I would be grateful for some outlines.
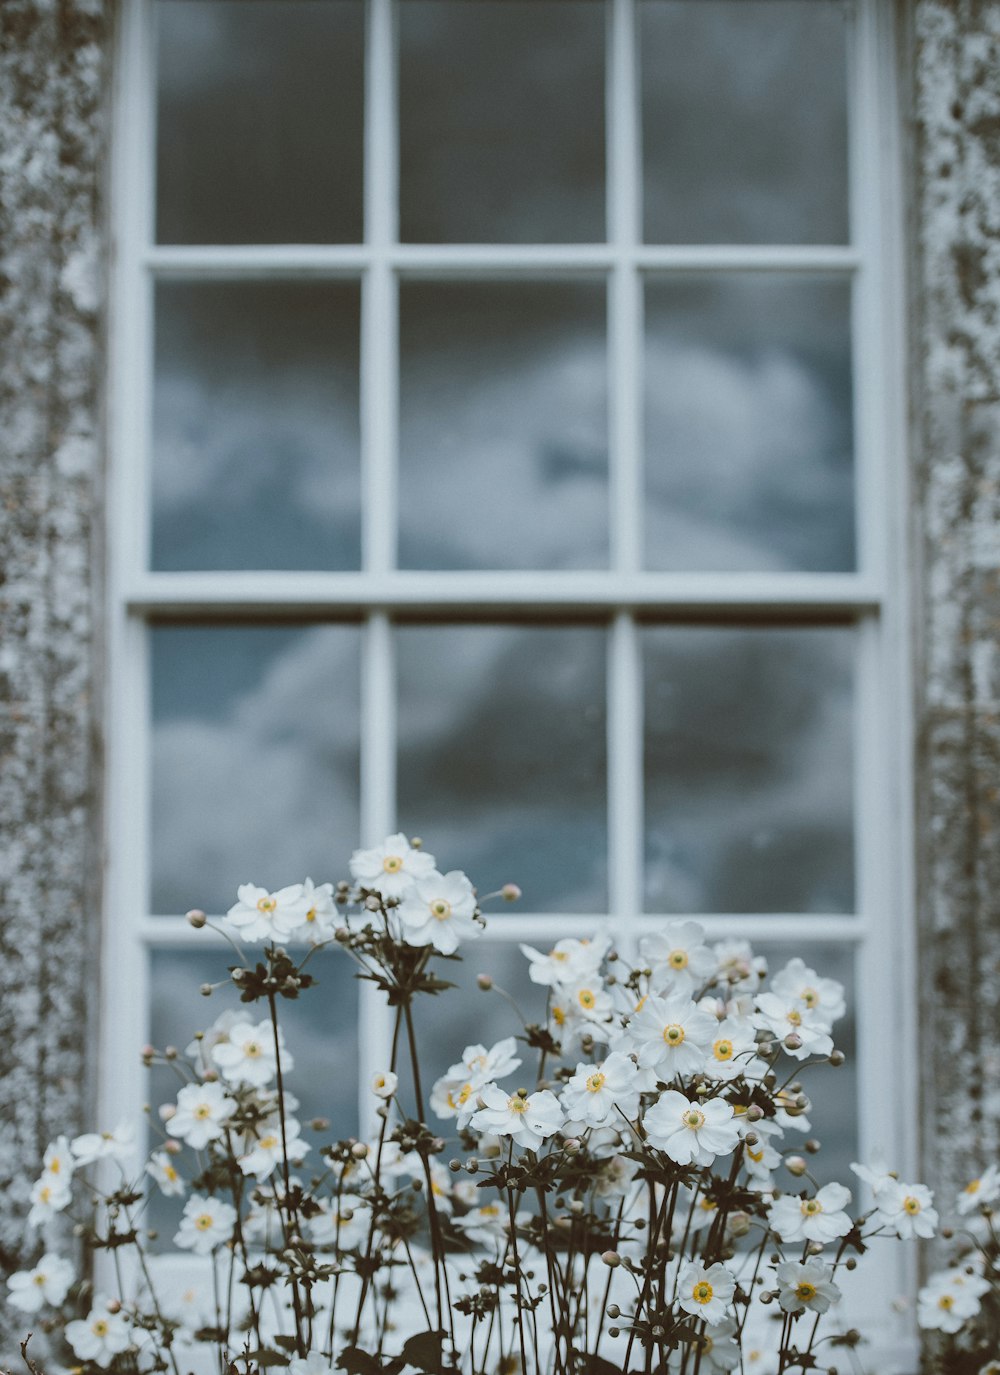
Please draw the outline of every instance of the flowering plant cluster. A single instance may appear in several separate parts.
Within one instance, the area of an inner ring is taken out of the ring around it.
[[[703,1375],[734,1370],[767,1374],[835,1368],[838,1347],[851,1362],[860,1335],[835,1323],[841,1280],[875,1236],[929,1236],[937,1221],[930,1192],[876,1169],[854,1167],[872,1189],[872,1206],[855,1215],[847,1185],[813,1180],[804,1071],[844,1063],[832,1030],[845,1011],[844,988],[793,959],[771,977],[745,940],[710,943],[698,923],[678,921],[643,939],[633,965],[604,938],[559,940],[550,952],[522,946],[545,1014],[494,1045],[467,1045],[425,1096],[412,1006],[453,986],[440,973],[485,927],[476,891],[462,872],[440,873],[420,843],[397,834],[351,858],[351,881],[268,890],[245,884],[219,928],[239,955],[228,971],[242,1004],[196,1034],[186,1051],[144,1049],[146,1064],[166,1063],[178,1074],[177,1094],[148,1119],[152,1144],[140,1161],[138,1135],[130,1125],[51,1143],[33,1193],[30,1225],[50,1236],[66,1213],[90,1255],[82,1271],[51,1249],[8,1281],[10,1303],[66,1341],[80,1375],[209,1369],[242,1374],[286,1366],[290,1375],[397,1375],[404,1370],[472,1375]],[[372,1082],[370,1137],[309,1144],[290,1085],[294,1063],[278,1015],[284,1001],[307,995],[325,954],[351,960],[388,1001],[394,1025],[389,1062]],[[152,1190],[185,1202],[172,1247],[192,1254],[193,1285],[181,1301],[159,1294],[148,1210]]]

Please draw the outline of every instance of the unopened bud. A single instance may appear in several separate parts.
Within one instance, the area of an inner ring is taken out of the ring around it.
[[[808,1166],[807,1162],[802,1156],[796,1155],[792,1155],[785,1158],[784,1164],[790,1173],[799,1178],[807,1172]]]
[[[161,1104],[158,1110],[158,1114],[162,1122],[167,1122],[176,1114],[176,1106],[172,1104]]]
[[[341,926],[335,929],[334,937],[336,941],[341,944],[345,944],[350,941],[351,935],[349,928]]]
[[[503,885],[501,891],[501,895],[505,901],[513,903],[519,900],[522,896],[522,892],[519,886],[513,883],[508,883]]]
[[[747,1235],[750,1230],[752,1219],[749,1213],[742,1211],[736,1211],[729,1216],[728,1223],[728,1228],[731,1234],[735,1237],[741,1237]]]
[[[462,1167],[462,1162],[454,1158],[448,1162],[448,1167],[451,1172],[456,1173],[460,1171]]]
[[[175,1060],[178,1056],[178,1051],[176,1047],[171,1045],[167,1045],[164,1050],[164,1058],[169,1061]]]
[[[608,1250],[603,1253],[601,1257],[604,1264],[611,1268],[617,1268],[621,1263],[621,1258],[617,1252],[612,1250]]]
[[[210,997],[214,990],[214,986],[210,983],[205,983],[200,986],[200,994],[204,997]]]
[[[191,909],[186,914],[186,920],[194,929],[200,929],[204,927],[207,920],[206,913],[200,909]]]
[[[116,1314],[120,1312],[122,1307],[121,1303],[118,1299],[112,1298],[107,1301],[106,1306],[106,1311],[111,1314]]]
[[[795,1032],[790,1032],[784,1039],[783,1043],[786,1049],[792,1051],[800,1049],[803,1043],[800,1035]]]
[[[856,1269],[857,1265],[857,1261],[856,1257],[850,1256],[843,1262],[845,1267],[848,1271],[852,1271]]]
[[[317,1132],[324,1132],[329,1130],[330,1124],[329,1120],[323,1117],[315,1117],[308,1123],[310,1130]]]
[[[164,1142],[162,1148],[168,1153],[172,1155],[176,1155],[181,1153],[183,1149],[182,1143],[173,1137]]]
[[[214,1067],[206,1070],[202,1076],[205,1082],[213,1083],[219,1081],[219,1073]]]
[[[617,1338],[620,1334],[620,1329],[617,1327],[610,1327],[608,1330],[609,1337],[613,1338]]]
[[[829,1065],[840,1068],[845,1062],[846,1058],[845,1053],[838,1049],[834,1049],[828,1058]]]
[[[808,1154],[817,1154],[821,1148],[821,1144],[819,1140],[814,1138],[809,1138],[804,1143],[804,1148]]]
[[[356,1142],[351,1148],[351,1154],[355,1159],[360,1160],[366,1159],[369,1153],[369,1148],[367,1144],[363,1142]]]
[[[747,1109],[745,1116],[747,1121],[754,1123],[760,1121],[764,1116],[763,1109],[757,1104],[751,1104]]]
[[[466,1162],[465,1169],[471,1175],[477,1174],[479,1167],[479,1162],[475,1158],[471,1158]]]
[[[146,1044],[141,1051],[141,1060],[147,1067],[151,1064],[155,1054],[155,1048],[150,1044]]]
[[[366,898],[364,904],[367,911],[374,912],[379,911],[381,904],[380,899],[373,894],[369,894]]]
[[[579,1138],[572,1137],[565,1140],[564,1145],[564,1149],[566,1153],[571,1155],[577,1153],[581,1148],[582,1143]]]
[[[609,1318],[616,1319],[620,1316],[621,1312],[619,1305],[613,1303],[608,1306],[606,1311]]]
[[[477,987],[482,991],[489,991],[493,988],[494,984],[493,978],[489,975],[485,973],[479,973],[476,978]]]
[[[744,1139],[747,1145],[753,1147],[759,1144],[760,1137],[756,1132],[748,1131]]]
[[[808,1255],[820,1255],[823,1253],[824,1247],[823,1243],[815,1240],[813,1240],[808,1242],[806,1249]]]

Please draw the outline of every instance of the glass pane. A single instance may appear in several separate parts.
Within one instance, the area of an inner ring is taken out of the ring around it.
[[[362,238],[363,0],[158,0],[157,240],[167,243],[359,242]]]
[[[603,284],[517,283],[405,283],[401,292],[400,564],[407,568],[590,568],[607,566],[608,512],[606,305]]]
[[[842,243],[848,238],[846,76],[847,8],[824,0],[641,0],[640,13],[646,240],[651,242],[776,243]]]
[[[400,5],[400,167],[401,239],[412,242],[593,242],[604,238],[604,6],[585,0],[406,0]]]
[[[154,569],[351,569],[360,566],[359,351],[360,292],[355,284],[230,282],[209,284],[161,283],[157,289],[152,558]]]
[[[398,632],[399,716],[399,821],[406,833],[422,835],[441,868],[462,868],[483,895],[513,880],[524,890],[521,910],[579,912],[607,911],[605,692],[605,633],[596,629],[487,626],[405,627]]]
[[[253,882],[273,889],[311,877],[317,883],[341,877],[346,858],[359,840],[359,631],[353,627],[159,627],[152,629],[152,911],[172,915],[196,907],[219,914],[233,905],[238,884]]]
[[[358,987],[354,964],[340,950],[330,949],[310,960],[309,971],[318,983],[295,1001],[279,1000],[278,1015],[294,1065],[285,1087],[300,1101],[296,1114],[313,1149],[300,1171],[305,1180],[320,1169],[317,1145],[358,1133]],[[151,1042],[161,1050],[171,1043],[183,1053],[197,1030],[208,1030],[221,1012],[240,1008],[254,1023],[267,1017],[266,1004],[242,1005],[231,983],[217,990],[207,1000],[198,992],[202,984],[223,981],[234,958],[230,947],[206,938],[203,951],[154,951],[151,958]],[[161,1233],[160,1250],[169,1248],[185,1199],[165,1199],[155,1190],[150,1221]],[[169,1066],[156,1066],[151,1073],[151,1100],[154,1105],[174,1100],[181,1082]],[[178,1169],[189,1178],[194,1172],[190,1152],[178,1159]],[[314,1133],[307,1124],[314,1118],[326,1118],[330,1124],[329,1129]],[[337,877],[325,871],[323,878]]]
[[[646,428],[646,562],[654,569],[729,571],[764,570],[849,571],[855,567],[854,486],[849,282],[830,278],[727,274],[724,278],[648,282],[646,294],[645,424]]]
[[[645,630],[646,907],[661,912],[806,912],[849,913],[853,907],[852,770],[853,634],[847,629],[657,627]]]

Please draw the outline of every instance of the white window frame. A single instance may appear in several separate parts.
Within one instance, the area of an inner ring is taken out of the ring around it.
[[[153,232],[155,76],[152,0],[123,0],[117,61],[112,199],[114,256],[110,335],[106,876],[103,918],[99,1096],[102,1121],[136,1114],[145,1097],[145,1076],[133,1051],[147,1039],[150,952],[205,946],[182,918],[146,913],[150,752],[148,626],[159,617],[344,616],[362,620],[361,833],[367,845],[394,829],[395,759],[392,616],[422,610],[488,619],[501,612],[532,622],[585,613],[608,622],[608,818],[614,930],[624,949],[663,920],[643,912],[642,667],[638,615],[675,620],[819,624],[845,620],[857,627],[855,750],[856,912],[823,916],[694,914],[712,933],[795,941],[806,957],[813,942],[842,941],[856,950],[861,1150],[880,1148],[915,1178],[916,1107],[911,678],[909,637],[901,175],[892,0],[858,0],[849,67],[851,234],[847,246],[648,246],[641,239],[637,9],[642,0],[605,0],[608,15],[607,178],[608,243],[593,245],[402,246],[396,240],[395,0],[366,0],[364,244],[340,246],[157,247]],[[858,570],[853,573],[698,573],[642,571],[642,450],[643,279],[646,274],[728,273],[743,270],[832,273],[851,281]],[[610,565],[602,572],[407,572],[395,570],[398,280],[607,275],[608,278]],[[362,286],[361,394],[362,566],[359,572],[150,572],[148,559],[153,287],[157,280],[261,279],[353,280]],[[872,1319],[886,1344],[871,1355],[880,1371],[909,1370],[915,1348],[907,1325],[887,1322],[890,1298],[914,1290],[915,1263],[902,1247],[885,1248],[880,1281],[866,1281]],[[595,916],[505,915],[491,938],[544,940],[597,924]],[[386,1062],[387,1018],[367,989],[362,1004],[360,1084]]]

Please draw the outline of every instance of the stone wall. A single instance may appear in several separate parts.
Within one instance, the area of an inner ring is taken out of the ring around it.
[[[110,4],[102,0],[1,0],[0,25],[0,412],[3,416],[0,615],[0,1265],[5,1272],[30,1250],[23,1230],[29,1190],[43,1145],[60,1129],[73,1131],[88,1115],[93,1076],[95,986],[99,932],[99,603],[101,594],[101,314],[107,156]],[[19,1331],[24,1315],[5,1314]]]
[[[914,473],[918,557],[917,674],[918,693],[917,796],[920,1006],[932,1011],[921,1023],[923,1167],[945,1200],[998,1155],[1000,1144],[1000,509],[1000,0],[921,0],[905,10],[909,24],[915,159],[912,178]]]

